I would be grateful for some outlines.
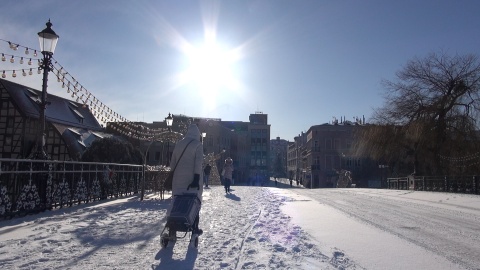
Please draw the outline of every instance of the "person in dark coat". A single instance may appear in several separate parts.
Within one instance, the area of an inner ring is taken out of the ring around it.
[[[204,169],[204,180],[205,188],[209,188],[208,184],[209,176],[211,171],[211,167],[210,164],[207,164]]]

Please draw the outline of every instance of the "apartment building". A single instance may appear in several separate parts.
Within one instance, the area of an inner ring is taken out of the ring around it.
[[[357,186],[367,186],[368,180],[376,170],[375,165],[372,161],[366,158],[356,156],[353,151],[353,146],[355,138],[355,131],[364,127],[364,121],[359,120],[354,122],[346,121],[327,123],[319,125],[311,126],[308,131],[296,137],[294,142],[289,145],[288,150],[288,170],[295,180],[298,179],[305,187],[312,188],[321,188],[336,187],[339,174],[342,170],[351,172],[353,176],[353,183]]]
[[[289,176],[287,172],[287,154],[289,142],[287,140],[281,139],[278,136],[276,139],[270,140],[270,175],[276,177],[284,178],[288,178]]]

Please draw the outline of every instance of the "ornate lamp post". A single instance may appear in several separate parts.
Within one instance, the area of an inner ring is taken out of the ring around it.
[[[166,131],[156,134],[154,138],[150,142],[145,152],[144,157],[144,174],[141,193],[141,200],[143,200],[145,191],[145,178],[146,158],[148,154],[149,149],[154,142],[162,142],[162,147],[164,146],[164,144],[165,140],[166,140],[168,144],[167,157],[167,167],[169,164],[169,147],[170,141],[175,142],[179,140],[183,137],[183,133],[176,132],[171,130],[171,127],[173,123],[173,118],[171,114],[169,113],[168,117],[165,118],[166,123],[168,128],[168,131]],[[164,148],[162,148],[162,161],[163,161],[163,150]]]
[[[173,123],[173,118],[171,114],[169,113],[167,117],[165,119],[168,129],[171,130],[171,127]]]
[[[42,93],[41,100],[39,104],[40,110],[40,130],[38,131],[37,142],[37,147],[36,152],[34,156],[35,159],[47,159],[48,155],[46,154],[44,146],[46,140],[46,136],[45,132],[46,126],[45,110],[48,103],[47,100],[47,88],[48,74],[51,69],[51,59],[53,55],[59,37],[51,28],[52,24],[49,20],[46,24],[47,27],[45,29],[38,33],[41,51],[43,55],[43,59],[40,68],[43,69],[43,76]]]
[[[167,126],[169,130],[170,131],[171,131],[171,127],[173,123],[173,118],[171,114],[169,113],[167,117],[165,119]],[[167,144],[167,164],[169,167],[170,161],[170,142],[168,139]]]

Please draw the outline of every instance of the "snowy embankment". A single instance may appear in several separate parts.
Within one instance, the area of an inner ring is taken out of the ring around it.
[[[36,215],[0,222],[0,269],[7,269],[462,269],[459,265],[393,234],[372,225],[314,198],[315,190],[233,186],[233,194],[225,195],[222,187],[215,186],[204,191],[204,200],[201,212],[200,226],[204,231],[197,249],[189,247],[188,238],[179,240],[165,249],[160,248],[160,234],[165,222],[165,213],[170,200],[158,200],[154,194],[149,195],[146,200],[140,201],[135,197],[92,204],[47,212]],[[352,199],[358,194],[369,191],[353,190],[347,192]]]

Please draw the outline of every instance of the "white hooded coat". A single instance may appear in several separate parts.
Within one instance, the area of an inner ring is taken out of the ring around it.
[[[172,195],[180,195],[183,193],[196,193],[201,202],[202,201],[203,187],[203,145],[200,140],[200,132],[198,128],[195,124],[189,125],[189,127],[185,137],[177,143],[173,151],[170,166],[172,169],[178,164],[175,170],[172,183]],[[199,174],[199,187],[187,189],[194,179],[194,174]],[[188,146],[181,157],[182,153],[187,145],[191,141],[192,141]]]

